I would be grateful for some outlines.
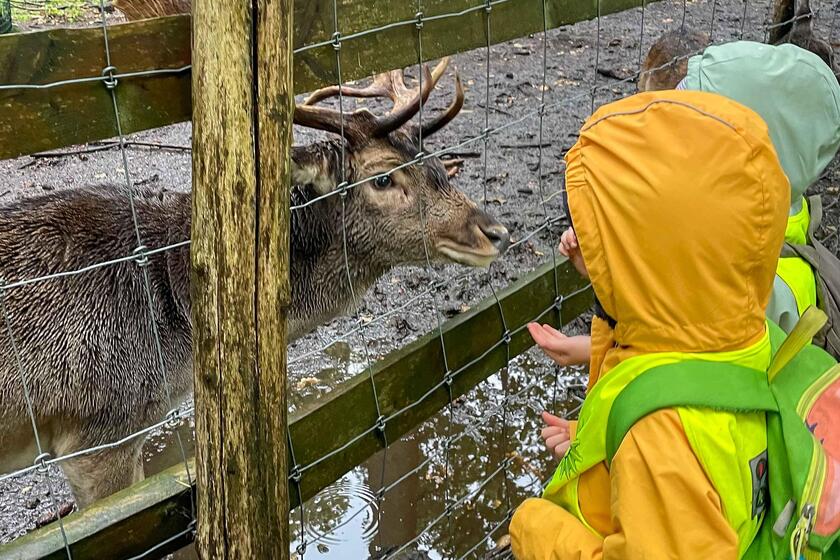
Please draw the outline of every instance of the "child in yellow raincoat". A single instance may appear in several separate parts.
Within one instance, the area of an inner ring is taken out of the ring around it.
[[[686,75],[679,84],[663,84],[678,88],[719,93],[756,111],[767,123],[775,149],[791,186],[791,204],[785,238],[789,243],[804,243],[809,224],[809,209],[804,197],[805,190],[816,181],[840,148],[840,87],[831,70],[814,53],[790,44],[774,46],[748,41],[737,41],[710,47],[689,61]],[[810,266],[800,258],[784,258],[779,260],[773,289],[766,316],[788,332],[796,323],[802,310],[817,303],[815,278]],[[549,325],[530,324],[529,329],[536,343],[560,365],[584,364],[590,361],[590,338],[586,336],[567,337]],[[561,458],[567,447],[568,423],[545,412],[542,416],[548,427],[542,432],[548,448]],[[582,275],[587,276],[574,231],[570,227],[561,237],[560,251],[571,260]],[[593,321],[593,336],[602,339],[599,344],[610,344],[612,334],[605,322],[596,317]],[[590,388],[598,378],[599,363],[590,364]],[[688,53],[674,52],[675,57]]]
[[[766,121],[778,156],[791,185],[791,205],[785,239],[791,243],[804,243],[809,224],[809,209],[804,196],[806,189],[816,181],[840,148],[840,87],[830,68],[815,54],[791,44],[775,46],[747,41],[738,41],[710,47],[701,54],[691,58],[687,66],[687,73],[678,84],[663,84],[678,88],[718,93],[745,105],[758,113]],[[815,279],[809,265],[800,259],[782,258],[779,263],[766,316],[789,333],[804,309],[817,303]],[[531,325],[530,330],[536,341],[562,366],[589,362],[589,337],[565,337],[549,326]],[[580,259],[575,233],[571,228],[562,234],[560,252],[571,259],[581,274],[586,274]],[[673,52],[674,57],[687,53]]]
[[[640,420],[627,434],[608,469],[604,459],[606,422],[613,399],[630,381],[651,367],[692,359],[729,362],[760,369],[768,367],[771,352],[765,317],[790,204],[790,188],[763,120],[752,110],[721,96],[702,92],[669,91],[640,94],[602,107],[584,125],[578,141],[566,156],[568,205],[582,259],[603,312],[593,325],[591,385],[577,426],[557,427],[567,431],[563,458],[542,497],[524,501],[510,523],[513,554],[519,559],[614,558],[739,558],[752,541],[763,517],[762,489],[756,485],[756,466],[767,449],[764,413],[732,413],[682,407],[660,410]]]

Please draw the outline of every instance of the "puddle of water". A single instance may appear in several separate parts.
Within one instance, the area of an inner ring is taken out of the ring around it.
[[[180,446],[183,445],[184,455],[188,458],[195,455],[194,418],[190,417],[181,420],[172,427],[168,426],[161,430],[150,435],[143,448],[144,462],[144,471],[146,476],[151,476],[177,464],[182,463],[183,459]],[[180,435],[180,445],[178,440]]]
[[[318,560],[364,559],[412,541],[409,551],[424,551],[427,558],[458,558],[474,549],[474,555],[492,549],[496,540],[506,533],[505,514],[525,497],[538,493],[540,481],[549,475],[554,465],[539,441],[539,413],[544,407],[562,412],[573,410],[580,402],[566,385],[581,386],[579,377],[565,377],[555,386],[554,367],[533,351],[513,360],[506,375],[496,374],[458,402],[349,473],[304,505],[302,517],[299,509],[291,513],[292,551],[305,542],[304,558]],[[152,437],[145,449],[147,475],[181,462],[181,455],[173,434],[180,434],[188,455],[193,453],[194,440],[192,422],[184,422],[176,428]],[[365,367],[348,345],[339,346],[330,354],[335,363],[323,370],[325,385]],[[170,557],[179,560],[197,559],[192,545]],[[488,481],[487,477],[512,456],[513,465]],[[467,497],[449,515],[445,515],[446,504]],[[447,452],[445,443],[451,435],[458,436]],[[578,376],[577,371],[562,372],[563,376]],[[384,499],[378,496],[385,487]]]
[[[290,413],[328,393],[341,382],[352,377],[366,369],[364,353],[344,341],[337,341],[332,344],[322,351],[313,356],[306,356],[298,362],[292,363],[289,368],[289,378],[290,391],[288,397]]]

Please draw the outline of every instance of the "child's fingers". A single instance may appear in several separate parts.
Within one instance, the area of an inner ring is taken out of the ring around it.
[[[543,440],[547,440],[550,438],[561,434],[568,433],[568,430],[566,428],[558,426],[547,426],[541,430],[541,437]]]
[[[572,228],[568,228],[561,236],[561,244],[565,245],[567,248],[574,249],[578,247],[578,243],[575,232]]]
[[[570,447],[571,441],[567,440],[561,443],[554,448],[554,454],[558,459],[562,459],[565,455]]]
[[[529,323],[527,326],[529,332],[534,340],[539,346],[544,348],[550,344],[550,340],[546,334],[542,326],[537,323]]]
[[[567,338],[567,336],[550,325],[548,324],[544,324],[543,326],[543,330],[549,333],[554,335],[559,338]]]
[[[541,416],[543,421],[546,425],[568,429],[569,424],[568,420],[561,418],[550,413],[546,411],[542,411]]]
[[[560,366],[570,365],[568,353],[567,341],[567,337],[556,331],[551,332],[547,330],[543,326],[536,323],[529,323],[527,327],[535,343],[554,361]]]
[[[546,439],[545,442],[546,446],[549,451],[553,450],[564,443],[569,441],[569,437],[568,434],[559,434]]]
[[[541,339],[546,347],[553,350],[563,352],[566,348],[567,336],[547,324],[542,325],[536,325],[539,327]]]
[[[561,240],[565,240],[563,241],[574,239],[576,238],[573,228],[570,227],[568,228],[562,232],[561,236]]]
[[[561,242],[558,246],[558,250],[560,254],[568,258],[570,249],[561,241]]]

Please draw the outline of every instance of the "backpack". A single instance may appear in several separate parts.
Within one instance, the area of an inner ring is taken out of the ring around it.
[[[754,502],[764,517],[755,538],[743,557],[749,559],[840,559],[840,444],[840,364],[826,352],[808,341],[825,326],[826,316],[822,311],[809,306],[789,336],[769,321],[773,359],[767,372],[733,364],[694,360],[653,367],[629,383],[615,399],[609,415],[606,436],[607,463],[611,462],[625,435],[638,420],[660,409],[684,406],[737,412],[762,411],[766,412],[768,449],[755,466],[752,462]]]
[[[816,195],[808,198],[811,218],[807,234],[807,245],[785,243],[782,250],[782,257],[799,257],[808,263],[814,271],[817,290],[817,300],[819,308],[826,313],[828,319],[822,330],[815,335],[814,343],[827,351],[836,359],[840,360],[840,259],[815,238],[815,233],[820,224],[822,217],[822,204],[820,196]]]

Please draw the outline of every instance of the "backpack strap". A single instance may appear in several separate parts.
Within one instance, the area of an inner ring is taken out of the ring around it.
[[[815,335],[819,332],[828,321],[828,317],[826,313],[814,306],[809,306],[804,312],[791,332],[778,347],[774,347],[773,357],[769,367],[767,375],[771,383],[775,377],[804,347],[810,344]],[[774,333],[771,326],[771,338]]]
[[[821,223],[823,215],[823,210],[821,197],[819,194],[808,197],[807,202],[809,207],[810,219],[807,235],[809,242],[815,239],[815,235]]]
[[[753,411],[778,411],[778,406],[770,388],[766,372],[730,363],[690,360],[654,367],[639,375],[624,388],[612,404],[608,419],[606,434],[606,458],[609,465],[626,434],[638,420],[658,410],[681,406],[709,408],[736,412]]]
[[[638,420],[660,409],[682,406],[710,408],[734,412],[755,411],[778,411],[778,405],[769,386],[772,380],[811,340],[827,321],[827,314],[812,305],[803,314],[788,336],[774,323],[768,322],[773,357],[767,372],[731,363],[696,360],[683,361],[654,367],[644,372],[628,384],[613,401],[609,414],[606,433],[606,457],[609,464],[627,433]]]

